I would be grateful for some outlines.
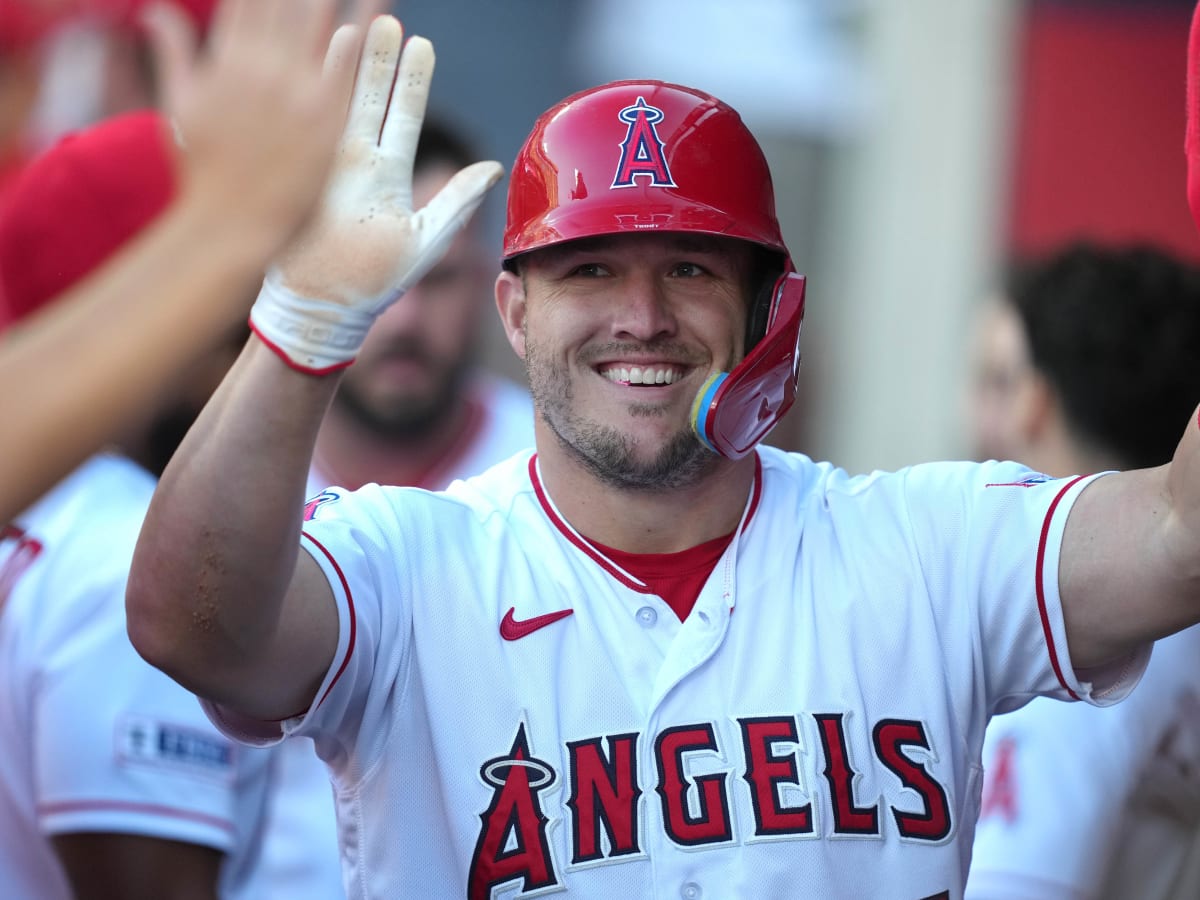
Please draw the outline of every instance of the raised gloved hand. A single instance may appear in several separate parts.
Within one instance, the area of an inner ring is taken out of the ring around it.
[[[423,209],[413,211],[412,176],[414,155],[424,115],[434,63],[433,47],[427,39],[412,36],[405,44],[400,23],[389,15],[375,19],[366,37],[347,122],[333,172],[316,215],[309,226],[286,249],[268,273],[249,321],[256,334],[294,369],[321,375],[351,364],[373,320],[434,265],[504,171],[498,162],[479,162],[459,171]]]

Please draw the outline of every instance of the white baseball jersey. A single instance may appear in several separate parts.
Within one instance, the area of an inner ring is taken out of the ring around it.
[[[525,452],[441,493],[372,486],[351,494],[330,489],[311,505],[302,544],[324,571],[336,597],[341,624],[338,651],[309,711],[283,723],[255,723],[210,706],[214,719],[245,740],[271,742],[282,732],[309,735],[333,772],[349,897],[532,897],[560,890],[585,898],[961,897],[979,803],[981,750],[987,716],[1042,694],[1112,703],[1132,687],[1149,651],[1080,681],[1069,660],[1056,578],[1060,541],[1068,512],[1088,479],[1051,482],[1016,464],[936,464],[862,477],[763,446],[754,488],[739,528],[682,623],[664,602],[565,523],[540,481],[534,455]]]
[[[265,809],[268,752],[238,745],[214,730],[194,696],[140,658],[127,637],[124,599],[127,568],[155,481],[146,471],[118,457],[100,456],[85,464],[0,533],[0,753],[0,890],[4,897],[67,900],[73,896],[48,837],[79,832],[127,833],[203,845],[225,852],[220,897],[258,897],[251,852]]]
[[[270,878],[262,900],[330,900],[343,895],[341,860],[338,843],[335,809],[328,768],[316,755],[311,740],[298,739],[285,742],[278,750],[275,785],[270,802],[270,822],[264,846],[264,862]],[[473,475],[533,444],[533,407],[528,391],[510,381],[482,373],[472,383],[467,424],[458,443],[413,486],[435,490],[444,488],[454,481]],[[327,478],[314,466],[308,477],[309,496],[315,498],[330,484]]]
[[[1191,628],[1158,642],[1140,686],[1128,700],[1109,710],[1078,704],[1064,710],[1061,705],[1040,699],[1017,711],[994,719],[987,730],[983,756],[987,771],[966,896],[978,900],[1054,900],[1065,897],[1153,900],[1197,896],[1196,883],[1181,884],[1183,865],[1195,841],[1200,820],[1200,629]]]

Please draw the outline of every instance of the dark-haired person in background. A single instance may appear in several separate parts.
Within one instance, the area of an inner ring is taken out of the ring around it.
[[[1109,708],[1035,700],[1018,711],[991,720],[984,749],[985,781],[967,893],[971,900],[1046,900],[1138,897],[1142,900],[1195,897],[1200,883],[1183,869],[1200,815],[1200,635],[1190,628],[1158,642],[1140,687],[1124,702]],[[1051,476],[1157,466],[1170,460],[1200,391],[1200,270],[1149,246],[1108,247],[1081,243],[1016,267],[981,319],[970,408],[977,457],[1015,459]]]

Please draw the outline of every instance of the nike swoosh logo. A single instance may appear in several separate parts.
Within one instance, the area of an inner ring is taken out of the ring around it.
[[[573,609],[561,610],[521,620],[515,619],[515,608],[510,608],[501,621],[499,630],[502,638],[508,641],[514,641],[522,638],[542,628],[573,614]]]

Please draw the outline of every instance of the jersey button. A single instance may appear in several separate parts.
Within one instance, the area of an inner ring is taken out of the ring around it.
[[[685,900],[699,900],[702,896],[702,890],[699,884],[692,882],[686,882],[681,889],[681,897]]]
[[[657,621],[657,613],[651,606],[645,606],[637,610],[636,617],[639,623],[647,628],[653,627]]]

